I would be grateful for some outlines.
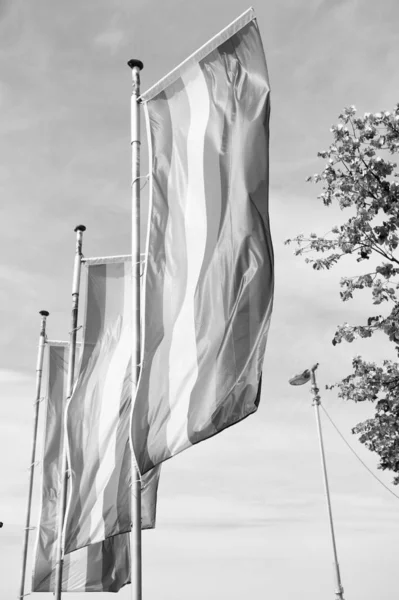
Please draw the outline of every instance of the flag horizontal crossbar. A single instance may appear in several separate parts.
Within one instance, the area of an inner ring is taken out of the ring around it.
[[[46,340],[46,344],[51,346],[58,347],[68,347],[69,345],[69,341],[51,340]],[[76,345],[79,346],[83,343],[79,341],[75,341]]]
[[[91,265],[108,264],[126,262],[131,262],[131,255],[118,255],[116,256],[96,257],[82,258],[80,262]],[[145,260],[146,254],[142,253],[140,256],[141,260]]]
[[[176,81],[180,76],[183,69],[187,69],[192,64],[197,63],[208,55],[251,21],[255,19],[254,9],[251,7],[197,50],[181,63],[139,97],[139,101],[146,102],[154,98],[157,94]]]

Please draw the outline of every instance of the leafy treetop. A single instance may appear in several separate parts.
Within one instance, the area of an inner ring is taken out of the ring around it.
[[[313,232],[306,236],[301,234],[292,239],[286,240],[286,244],[296,243],[295,255],[305,255],[305,261],[318,270],[332,268],[342,257],[350,255],[359,263],[375,257],[377,266],[362,274],[342,278],[340,282],[342,301],[352,300],[355,290],[370,288],[374,305],[386,303],[388,315],[375,314],[369,317],[366,323],[355,325],[344,324],[339,326],[332,341],[335,346],[343,340],[351,343],[356,337],[369,338],[377,331],[382,331],[394,345],[399,357],[399,257],[397,253],[399,242],[399,174],[396,170],[397,164],[390,159],[399,152],[399,103],[393,110],[366,114],[360,118],[354,106],[347,108],[339,115],[338,124],[331,126],[333,141],[327,150],[318,153],[319,157],[327,161],[322,172],[309,177],[308,181],[323,184],[322,192],[318,197],[327,206],[337,202],[342,210],[350,209],[351,215],[343,225],[333,227],[328,234],[321,236]],[[397,363],[387,360],[381,366],[365,361],[360,357],[353,359],[353,372],[337,385],[340,398],[362,401],[368,400],[375,403],[375,417],[357,425],[352,432],[360,434],[360,441],[380,456],[380,468],[399,473],[399,368]],[[399,474],[393,482],[399,484]]]

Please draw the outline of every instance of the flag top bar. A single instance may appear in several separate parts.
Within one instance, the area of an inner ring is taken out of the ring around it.
[[[46,344],[49,346],[54,346],[65,347],[69,346],[69,342],[68,341],[52,340],[46,340]]]
[[[47,346],[58,347],[68,347],[69,345],[69,341],[55,340],[46,340],[46,344]],[[82,344],[82,342],[77,341],[76,344],[78,346]]]
[[[101,257],[96,257],[82,258],[81,261],[82,263],[91,265],[100,264],[107,264],[123,262],[131,262],[131,254],[127,255],[121,255]],[[145,253],[141,253],[139,258],[143,261],[147,258]]]
[[[179,78],[181,70],[191,64],[196,63],[204,58],[255,18],[254,9],[251,7],[197,50],[176,67],[139,97],[139,101],[146,102],[152,99],[169,85]]]

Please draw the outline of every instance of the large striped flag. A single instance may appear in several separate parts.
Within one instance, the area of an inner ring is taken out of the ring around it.
[[[269,84],[265,58],[258,27],[251,9],[234,22],[142,96],[149,132],[152,170],[150,223],[145,278],[145,316],[143,361],[132,421],[132,437],[140,471],[145,473],[164,460],[234,424],[257,410],[260,396],[261,375],[273,297],[273,255],[268,213]]]
[[[68,343],[48,342],[47,396],[44,435],[40,518],[36,541],[32,582],[32,592],[50,592],[54,590],[55,567],[57,537],[58,503],[61,484],[61,457],[63,438],[63,401],[66,395],[66,376],[68,360]],[[65,557],[63,573],[62,590],[66,592],[105,591],[116,592],[123,586],[130,582],[130,567],[129,534],[123,534],[78,550]]]
[[[76,385],[67,409],[66,421],[68,442],[67,447],[71,476],[71,489],[67,504],[65,531],[65,553],[70,552],[113,536],[130,531],[130,522],[131,447],[129,438],[131,406],[131,260],[117,257],[110,259],[86,260],[87,290],[83,352]],[[143,479],[142,510],[142,529],[154,528],[159,469],[155,469]]]

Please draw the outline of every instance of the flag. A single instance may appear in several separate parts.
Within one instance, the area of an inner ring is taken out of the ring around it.
[[[67,409],[66,421],[67,435],[67,452],[71,475],[65,526],[65,553],[70,552],[116,535],[130,531],[131,471],[130,421],[131,409],[131,287],[131,259],[116,257],[111,259],[86,260],[87,292],[84,325],[83,351],[76,384]],[[142,484],[142,529],[154,528],[159,469],[155,469],[144,478]]]
[[[273,255],[268,213],[269,112],[270,108],[268,75],[260,34],[251,9],[234,22],[142,96],[150,140],[151,202],[145,275],[144,334],[142,366],[132,420],[132,440],[141,473],[145,473],[164,460],[236,423],[257,410],[260,396],[261,376],[272,305],[273,287]]]
[[[57,510],[61,483],[61,461],[63,430],[62,424],[63,416],[63,402],[66,396],[66,387],[68,356],[68,344],[49,342],[48,347],[48,377],[46,411],[44,433],[40,518],[36,541],[32,582],[32,592],[50,592],[54,590],[58,514]],[[65,556],[62,585],[62,591],[69,592],[101,591],[116,592],[130,581],[130,567],[129,534],[123,534],[78,550]]]

